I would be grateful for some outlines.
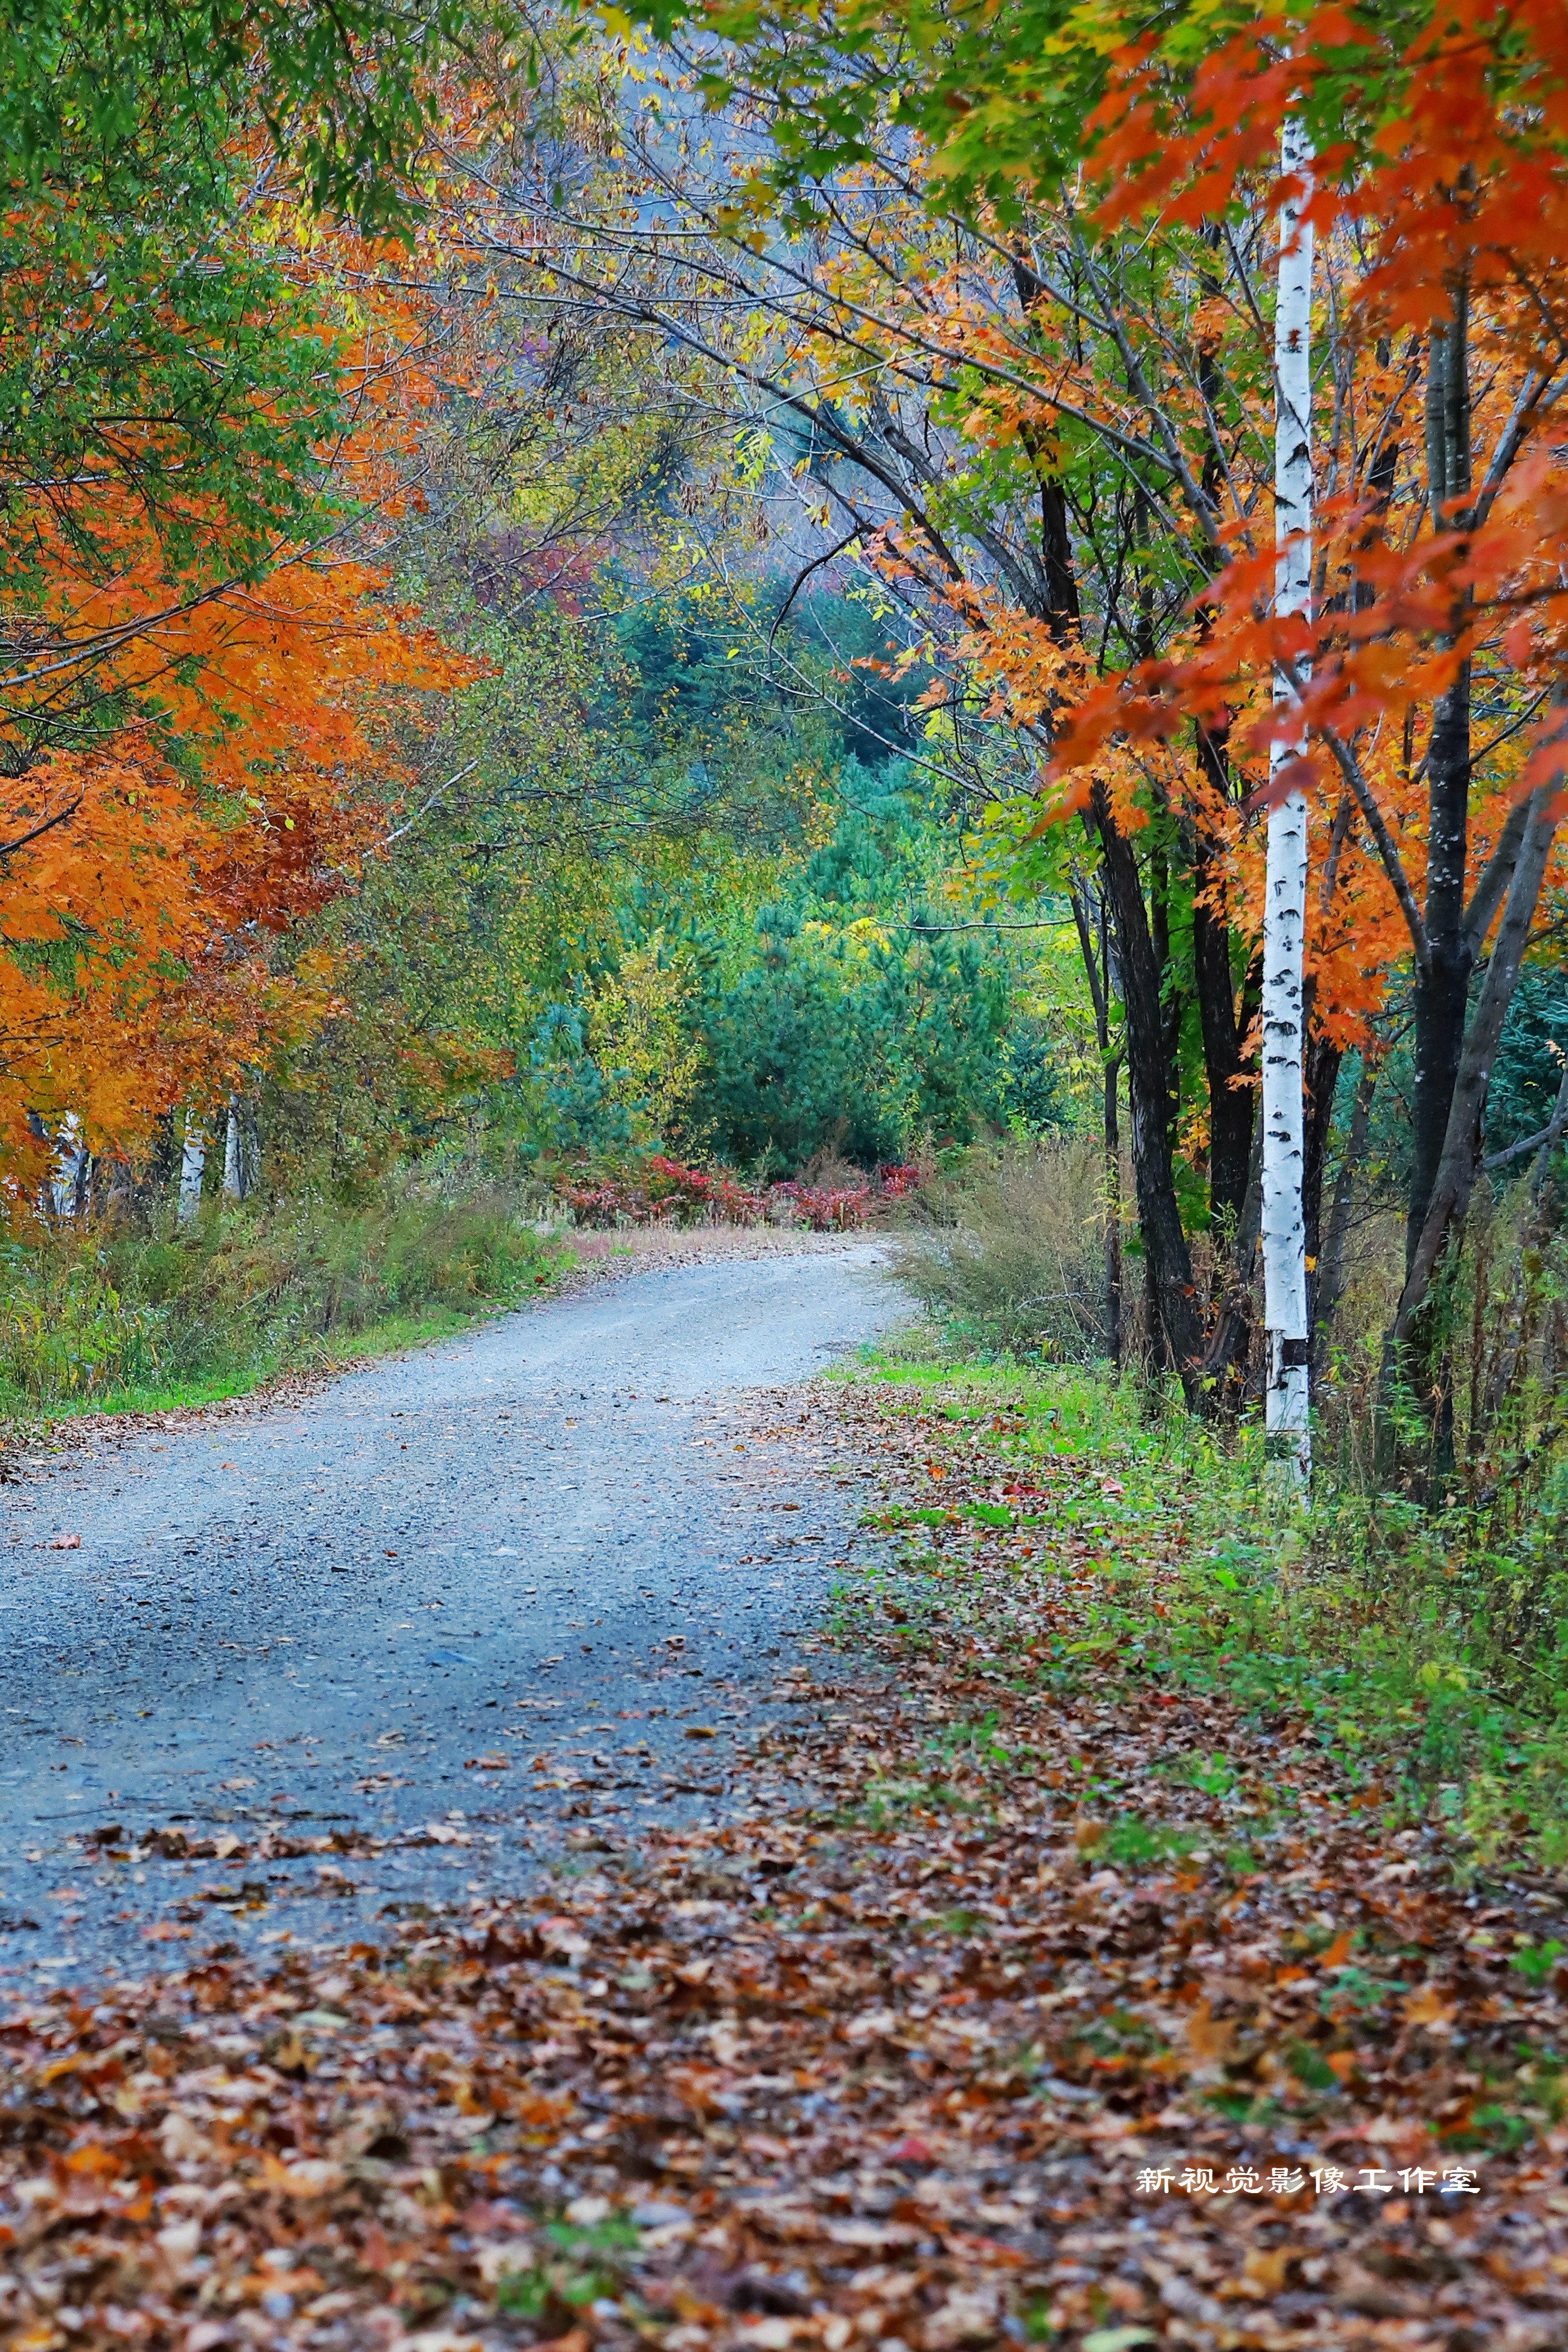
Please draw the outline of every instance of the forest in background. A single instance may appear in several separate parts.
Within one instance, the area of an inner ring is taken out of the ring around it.
[[[1322,12],[1298,30],[1178,17],[1166,42],[1032,4],[985,26],[961,10],[852,9],[808,30],[781,15],[401,16],[369,5],[312,32],[282,9],[235,35],[198,10],[55,16],[9,80],[13,250],[49,257],[8,276],[5,959],[7,1382],[52,1402],[213,1374],[213,1333],[276,1325],[261,1353],[407,1311],[509,1297],[547,1281],[563,1218],[914,1219],[905,1270],[961,1347],[1097,1359],[1179,1385],[1190,1411],[1246,1423],[1265,1388],[1264,844],[1282,799],[1299,807],[1309,869],[1295,1211],[1315,1410],[1352,1484],[1437,1503],[1554,1493],[1567,1339],[1557,1182],[1565,1125],[1556,747],[1559,68],[1551,26],[1469,6],[1444,19]],[[1281,135],[1289,120],[1314,144],[1315,557],[1309,619],[1272,609]],[[1036,90],[1019,62],[1049,47],[1060,72]]]
[[[369,1324],[504,1298],[550,1278],[552,1221],[725,1214],[818,1224],[848,1223],[979,1139],[1060,1124],[1088,1063],[1060,1016],[1080,992],[1066,907],[1042,934],[998,933],[953,899],[963,796],[925,752],[927,662],[894,667],[909,631],[873,575],[773,542],[762,476],[799,458],[723,414],[714,369],[646,371],[634,331],[587,336],[443,249],[452,215],[408,194],[416,155],[456,190],[450,152],[417,116],[398,167],[304,214],[268,118],[268,76],[317,70],[282,46],[192,56],[193,16],[150,20],[110,101],[102,66],[119,23],[65,24],[34,82],[15,87],[15,244],[66,226],[53,272],[13,278],[10,762],[4,850],[5,1385],[46,1406],[221,1386]],[[425,58],[395,27],[390,87],[474,99],[451,40]],[[379,119],[361,80],[353,136]],[[500,92],[479,90],[481,144]],[[570,25],[549,45],[574,72]]]

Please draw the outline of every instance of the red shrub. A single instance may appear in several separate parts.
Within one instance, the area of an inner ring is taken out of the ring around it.
[[[622,1219],[635,1223],[668,1223],[685,1225],[706,1218],[751,1224],[765,1220],[768,1205],[766,1195],[747,1190],[727,1173],[703,1171],[664,1155],[651,1155],[648,1160],[585,1182],[579,1171],[557,1180],[557,1192],[580,1223],[610,1226]]]

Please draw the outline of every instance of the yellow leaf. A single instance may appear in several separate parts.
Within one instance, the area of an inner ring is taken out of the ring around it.
[[[1186,2038],[1194,2055],[1203,2063],[1218,2063],[1227,2053],[1234,2034],[1234,2022],[1228,2020],[1214,2020],[1210,2013],[1210,2005],[1206,1998],[1193,2011],[1186,2023]]]
[[[1406,1996],[1403,2005],[1404,2014],[1407,2022],[1414,2025],[1430,2025],[1447,2022],[1455,2015],[1455,2005],[1443,2001],[1436,1987],[1427,1985]]]
[[[1286,2284],[1289,2265],[1297,2256],[1297,2250],[1285,2246],[1271,2249],[1249,2248],[1243,2263],[1242,2280],[1244,2287],[1260,2295],[1273,2295],[1282,2291]]]

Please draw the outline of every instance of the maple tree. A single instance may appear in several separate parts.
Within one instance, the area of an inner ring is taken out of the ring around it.
[[[1322,157],[1312,205],[1337,281],[1334,366],[1343,434],[1326,510],[1319,612],[1310,623],[1274,607],[1266,554],[1238,513],[1228,562],[1208,593],[1207,638],[1189,661],[1133,676],[1113,693],[1143,707],[1127,731],[1136,737],[1161,701],[1212,724],[1281,677],[1310,733],[1292,774],[1313,786],[1337,855],[1319,853],[1325,872],[1354,845],[1407,930],[1416,1046],[1406,1282],[1390,1336],[1396,1349],[1410,1339],[1479,1171],[1489,1073],[1554,855],[1561,798],[1561,611],[1555,574],[1558,478],[1552,418],[1563,388],[1562,68],[1547,20],[1521,29],[1486,7],[1454,12],[1386,64],[1405,67],[1400,115],[1359,159],[1346,140]],[[1147,59],[1132,60],[1104,112],[1103,163],[1124,181],[1107,208],[1191,219],[1233,200],[1297,89],[1311,89],[1317,55],[1359,31],[1336,12],[1313,24],[1287,59],[1278,35],[1244,36],[1209,58],[1179,95]],[[1355,1006],[1356,993],[1318,972],[1321,1019]],[[1375,989],[1387,983],[1395,957],[1370,958],[1364,923],[1352,942]],[[1103,698],[1063,757],[1107,739]],[[1448,1411],[1436,1347],[1426,1371],[1441,1424]],[[1151,147],[1168,102],[1187,131]],[[1365,218],[1380,226],[1370,256],[1359,249]],[[1254,744],[1270,740],[1272,718],[1253,722]]]
[[[443,692],[474,673],[391,601],[364,520],[396,505],[439,334],[406,303],[385,298],[351,237],[291,226],[244,110],[220,86],[172,126],[154,102],[95,171],[92,142],[110,128],[68,115],[42,185],[13,184],[3,228],[8,256],[0,324],[7,401],[20,425],[5,437],[0,735],[6,750],[0,872],[5,1158],[14,1198],[25,1197],[64,1131],[78,1148],[126,1156],[172,1102],[220,1103],[281,1045],[298,1042],[333,1002],[327,958],[279,959],[276,942],[348,879],[383,826],[382,805],[402,772],[387,732],[392,697]]]

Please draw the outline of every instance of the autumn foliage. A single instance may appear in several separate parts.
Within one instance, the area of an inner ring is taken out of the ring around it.
[[[1326,913],[1319,930],[1320,1015],[1361,1010],[1402,926],[1377,837],[1377,815],[1398,840],[1408,881],[1423,880],[1419,778],[1432,709],[1467,662],[1490,661],[1520,713],[1483,770],[1475,814],[1482,854],[1511,807],[1562,764],[1555,697],[1563,659],[1565,593],[1557,560],[1568,493],[1554,423],[1568,320],[1568,173],[1563,152],[1565,54],[1504,58],[1498,11],[1457,10],[1450,32],[1375,61],[1401,86],[1399,120],[1378,130],[1364,158],[1343,142],[1321,154],[1311,210],[1349,326],[1327,459],[1332,478],[1315,516],[1322,579],[1314,621],[1274,616],[1272,513],[1263,499],[1239,500],[1216,526],[1224,554],[1185,649],[1109,679],[1078,702],[1056,748],[1060,773],[1083,774],[1112,740],[1167,744],[1193,722],[1223,729],[1261,778],[1269,740],[1300,722],[1275,711],[1271,690],[1282,673],[1298,684],[1313,740],[1305,759],[1325,840],[1349,788],[1358,802],[1356,838],[1340,853],[1331,887],[1356,898],[1353,919]],[[1295,56],[1282,22],[1237,38],[1209,58],[1179,95],[1145,52],[1128,54],[1100,114],[1096,160],[1113,182],[1100,215],[1191,225],[1250,192],[1275,200],[1272,168],[1284,111],[1331,78],[1340,45],[1369,37],[1335,9],[1314,16]],[[1490,460],[1475,485],[1424,498],[1409,469],[1422,448],[1425,337],[1448,319],[1461,282],[1479,363],[1469,438]],[[1237,327],[1216,307],[1215,340]]]
[[[38,346],[52,357],[54,406],[6,483],[0,708],[0,1150],[16,1200],[27,1198],[65,1121],[93,1153],[139,1155],[158,1116],[183,1102],[206,1113],[318,1028],[336,1000],[331,958],[291,949],[290,929],[350,886],[386,829],[421,699],[474,673],[392,602],[375,549],[383,520],[407,502],[402,477],[431,387],[432,322],[379,288],[376,254],[350,236],[303,230],[254,191],[238,225],[209,235],[194,274],[153,236],[131,249],[85,201],[71,201],[52,266],[8,280],[0,332],[13,375]],[[106,277],[135,320],[104,359],[94,341],[94,308]],[[5,226],[8,245],[42,237],[47,201],[18,202]]]

